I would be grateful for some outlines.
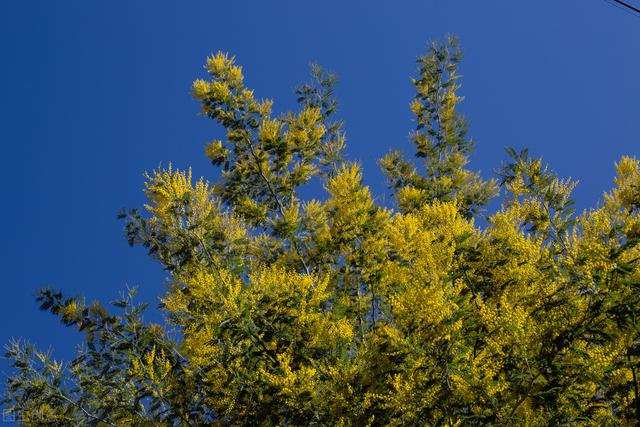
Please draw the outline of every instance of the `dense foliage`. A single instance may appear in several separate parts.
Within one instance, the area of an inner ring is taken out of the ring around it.
[[[314,66],[312,82],[297,89],[299,111],[275,116],[270,100],[258,100],[244,84],[242,68],[223,52],[207,59],[208,80],[195,80],[192,91],[204,114],[226,128],[226,140],[208,143],[205,153],[221,171],[219,182],[194,181],[190,172],[165,168],[148,174],[146,212],[123,211],[129,243],[144,245],[169,273],[168,286],[160,305],[167,321],[161,326],[142,321],[144,306],[133,303],[133,291],[114,303],[117,315],[102,307],[46,289],[39,294],[40,305],[86,335],[86,344],[75,360],[64,364],[20,341],[7,346],[16,370],[8,381],[6,402],[26,425],[467,425],[633,425],[639,417],[640,339],[638,321],[640,306],[640,163],[626,156],[616,166],[615,186],[598,207],[578,215],[571,209],[573,181],[561,179],[525,151],[508,150],[510,159],[495,180],[487,181],[466,168],[472,145],[464,118],[457,112],[460,50],[454,38],[432,44],[425,56],[419,58],[414,97],[410,105],[417,124],[410,138],[416,149],[416,163],[393,151],[380,160],[395,198],[394,207],[380,205],[363,184],[361,167],[342,158],[345,139],[342,124],[335,119],[334,78]],[[311,180],[320,181],[327,193],[318,200],[302,200],[299,189]],[[483,207],[500,193],[503,203],[487,217]]]

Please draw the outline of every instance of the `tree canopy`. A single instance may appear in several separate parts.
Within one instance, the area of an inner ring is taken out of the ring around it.
[[[625,156],[617,163],[614,187],[597,207],[575,214],[571,194],[576,182],[561,178],[526,151],[507,150],[509,158],[493,181],[466,168],[473,148],[465,118],[458,112],[460,47],[454,37],[432,43],[418,63],[410,109],[416,120],[410,140],[415,147],[414,161],[393,150],[379,161],[395,201],[384,207],[363,183],[361,166],[344,158],[345,136],[343,125],[336,117],[335,77],[314,65],[310,82],[297,89],[298,111],[274,115],[271,100],[259,99],[245,86],[242,68],[225,52],[206,59],[207,78],[194,81],[191,94],[202,104],[202,113],[223,126],[227,135],[206,145],[206,155],[220,171],[219,180],[211,183],[170,166],[146,174],[146,208],[122,211],[128,243],[143,246],[168,272],[167,288],[159,304],[165,321],[155,325],[143,321],[144,304],[135,303],[133,289],[114,302],[112,309],[46,288],[37,295],[41,306],[84,335],[87,341],[74,360],[63,362],[25,342],[16,340],[6,347],[15,369],[7,384],[5,403],[24,425],[142,426],[147,425],[446,425],[634,425],[640,417],[640,339],[638,321],[640,306],[640,162]],[[326,193],[305,201],[300,188],[313,180],[321,182]],[[487,212],[486,203],[501,197],[495,212]]]

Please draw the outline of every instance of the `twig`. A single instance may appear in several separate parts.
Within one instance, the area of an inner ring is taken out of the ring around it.
[[[272,186],[270,180],[266,176],[263,170],[259,160],[254,150],[252,143],[248,141],[249,150],[256,164],[259,173],[266,185],[273,198],[278,206],[280,214],[284,219],[285,215],[284,207]],[[310,270],[306,262],[302,256],[299,249],[296,241],[292,237],[291,241],[294,249],[305,270],[306,274],[310,276]]]

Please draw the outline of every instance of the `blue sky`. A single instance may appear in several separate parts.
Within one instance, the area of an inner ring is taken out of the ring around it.
[[[534,155],[543,156],[562,176],[570,176],[582,182],[575,193],[579,208],[593,206],[611,185],[614,162],[624,154],[639,155],[640,19],[602,0],[514,0],[330,1],[185,1],[6,1],[0,2],[0,138],[3,160],[0,170],[2,186],[2,296],[0,300],[0,341],[4,343],[11,337],[28,337],[42,348],[53,347],[59,356],[69,357],[80,337],[37,309],[33,299],[35,290],[48,285],[104,302],[115,299],[127,284],[139,286],[141,299],[154,302],[163,291],[164,272],[139,248],[128,248],[115,214],[120,208],[142,206],[143,171],[171,162],[179,168],[193,167],[194,175],[214,180],[217,173],[202,154],[206,141],[223,136],[211,121],[198,115],[199,105],[187,94],[192,80],[205,76],[202,67],[206,56],[220,49],[234,54],[245,69],[246,80],[259,97],[274,98],[276,111],[294,107],[293,87],[307,79],[309,62],[316,61],[339,74],[338,96],[347,127],[350,158],[364,164],[366,181],[380,198],[386,190],[375,161],[393,147],[411,151],[406,138],[412,126],[408,105],[412,94],[411,80],[417,56],[424,52],[428,41],[451,32],[460,36],[466,55],[461,70],[465,101],[461,107],[471,122],[471,133],[477,144],[471,165],[489,177],[505,158],[503,146],[528,147]],[[8,365],[0,363],[3,378]]]

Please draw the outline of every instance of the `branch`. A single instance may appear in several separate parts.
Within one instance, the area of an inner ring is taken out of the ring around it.
[[[248,140],[248,146],[251,154],[256,164],[257,169],[262,179],[265,183],[268,189],[272,196],[278,206],[279,212],[284,219],[285,213],[284,207],[279,199],[269,180],[262,169],[260,162],[254,150],[252,143]],[[296,241],[292,237],[291,241],[295,252],[302,264],[307,275],[310,275],[310,270],[306,262],[302,256],[299,248]]]

